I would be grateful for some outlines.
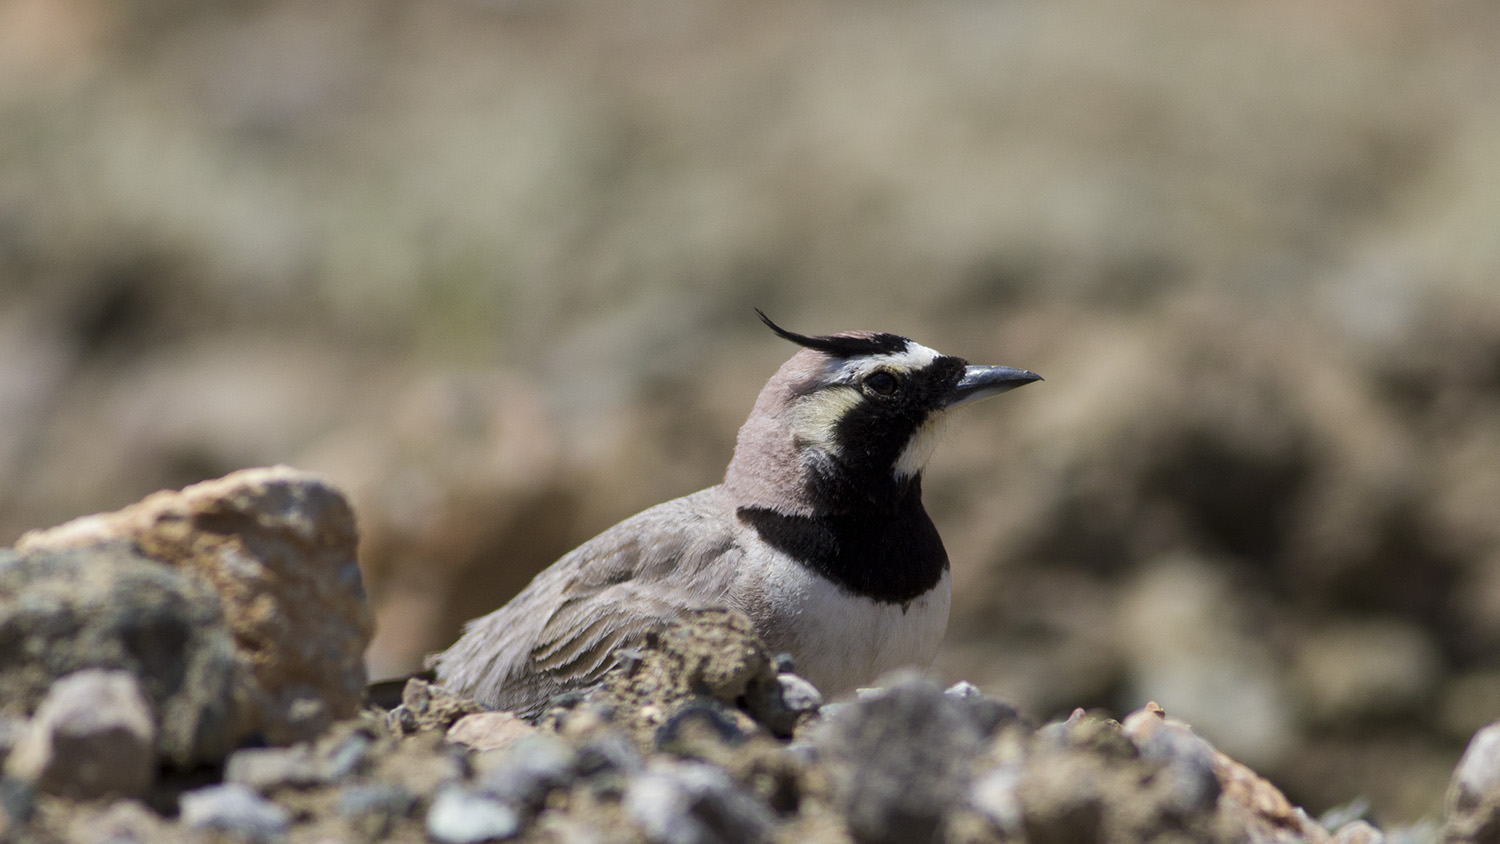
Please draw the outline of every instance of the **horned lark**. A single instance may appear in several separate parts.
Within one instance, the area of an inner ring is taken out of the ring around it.
[[[797,671],[829,695],[849,691],[893,667],[930,664],[946,628],[951,594],[948,556],[922,501],[920,476],[950,410],[1041,379],[1032,372],[1008,367],[974,366],[895,334],[859,331],[812,337],[782,329],[761,313],[761,319],[777,334],[801,347],[765,385],[742,429],[722,484],[655,506],[616,525],[555,562],[504,607],[469,623],[458,642],[432,660],[439,682],[484,704],[534,715],[556,694],[597,684],[614,663],[616,651],[692,608],[726,605],[746,612],[772,650],[791,654]]]

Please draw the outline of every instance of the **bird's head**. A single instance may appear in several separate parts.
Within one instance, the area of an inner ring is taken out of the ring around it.
[[[766,384],[739,435],[734,458],[726,476],[726,487],[738,499],[790,513],[840,505],[852,496],[880,495],[891,486],[915,482],[927,462],[949,410],[1041,379],[1030,371],[1000,366],[974,366],[895,334],[858,331],[811,337],[782,329],[757,310],[763,322],[778,335],[802,347]]]

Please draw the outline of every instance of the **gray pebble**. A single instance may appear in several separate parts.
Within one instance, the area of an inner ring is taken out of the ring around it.
[[[1386,838],[1380,831],[1364,820],[1355,820],[1339,827],[1333,835],[1331,844],[1384,844]]]
[[[551,789],[569,786],[578,775],[579,756],[571,745],[556,736],[540,733],[521,738],[506,748],[486,754],[484,766],[477,777],[482,790],[514,806],[540,809]]]
[[[1165,802],[1180,812],[1211,811],[1220,795],[1221,787],[1214,770],[1215,748],[1185,725],[1164,719],[1149,711],[1143,710],[1128,717],[1123,726],[1144,759],[1163,762],[1166,788]]]
[[[944,691],[944,695],[952,699],[963,700],[978,699],[983,697],[982,693],[978,687],[967,681],[958,681]]]
[[[1018,766],[1003,766],[994,769],[976,779],[971,787],[969,797],[970,805],[984,815],[998,828],[1010,836],[1019,837],[1024,834],[1022,805],[1017,790],[1024,771]]]
[[[812,683],[798,675],[789,673],[782,673],[777,676],[777,681],[780,688],[782,702],[786,710],[796,714],[819,710],[823,704],[823,698],[820,692]]]
[[[675,763],[656,761],[643,773],[632,779],[625,795],[624,804],[627,815],[639,825],[651,844],[761,844],[772,841],[775,821],[767,808],[737,786],[725,772],[709,764],[694,762]]]
[[[1484,727],[1475,733],[1460,760],[1452,776],[1448,796],[1450,812],[1467,812],[1477,807],[1486,793],[1500,786],[1500,721]]]
[[[638,750],[622,733],[610,731],[592,738],[579,747],[577,770],[581,777],[591,777],[612,774],[628,774],[640,771],[645,763]]]
[[[917,675],[910,674],[894,678],[886,689],[862,694],[853,704],[825,718],[814,735],[820,757],[828,762],[833,778],[836,800],[857,840],[871,844],[894,844],[941,839],[944,819],[951,809],[968,802],[972,763],[983,737],[962,702],[945,696],[939,686]]]
[[[229,757],[224,774],[225,782],[241,784],[263,794],[269,794],[283,787],[302,788],[321,784],[326,779],[308,747],[297,746],[290,748],[250,748],[238,750]]]
[[[492,796],[460,787],[450,786],[439,792],[426,815],[426,831],[429,836],[442,844],[470,844],[512,837],[518,834],[521,828],[521,819],[517,810]]]
[[[343,741],[329,753],[323,763],[323,773],[326,780],[333,782],[341,781],[357,772],[366,760],[373,745],[373,738],[366,733],[356,732]]]
[[[375,814],[393,817],[404,817],[410,815],[417,805],[417,797],[400,786],[383,783],[349,785],[341,790],[335,808],[336,812],[342,816],[353,817]]]
[[[254,844],[267,844],[282,839],[290,829],[291,819],[287,810],[264,798],[243,784],[232,783],[211,786],[182,794],[179,801],[181,822],[189,828],[219,831]]]
[[[72,673],[54,682],[7,762],[7,773],[36,784],[44,792],[86,799],[111,795],[136,797],[144,795],[155,779],[157,763],[154,750],[157,734],[153,714],[136,677],[128,672],[91,669]]]

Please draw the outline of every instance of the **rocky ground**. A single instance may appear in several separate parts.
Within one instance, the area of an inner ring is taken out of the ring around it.
[[[847,701],[825,702],[786,659],[767,652],[744,616],[723,609],[695,612],[630,653],[594,693],[561,699],[535,725],[411,680],[393,710],[365,705],[362,648],[371,630],[353,554],[357,539],[344,495],[316,475],[280,468],[246,471],[24,537],[15,550],[0,552],[0,712],[0,835],[4,840],[90,844],[189,841],[425,841],[466,844],[495,840],[683,844],[730,842],[1315,842],[1494,842],[1500,830],[1500,721],[1477,732],[1454,773],[1441,822],[1379,830],[1358,806],[1314,820],[1267,781],[1152,704],[1122,718],[1078,709],[1065,719],[1039,724],[966,682],[945,688],[918,674],[897,675]]]

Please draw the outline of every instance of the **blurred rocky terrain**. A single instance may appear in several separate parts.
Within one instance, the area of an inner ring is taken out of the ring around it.
[[[350,555],[356,539],[347,498],[322,477],[286,467],[246,470],[24,536],[17,548],[0,551],[0,689],[0,839],[9,843],[413,841],[466,844],[503,840],[637,844],[901,844],[930,841],[988,844],[1221,842],[1231,844],[1486,844],[1500,828],[1500,720],[1477,731],[1453,772],[1441,818],[1381,829],[1366,819],[1369,805],[1357,802],[1315,819],[1264,778],[1150,703],[1119,721],[1081,708],[1040,726],[966,681],[944,688],[916,671],[897,672],[848,700],[827,702],[785,656],[769,652],[746,615],[720,607],[692,611],[632,645],[596,688],[559,695],[534,722],[477,704],[417,678],[404,683],[399,703],[369,707],[362,699],[362,647],[370,633],[358,570]]]
[[[1469,736],[1500,714],[1500,168],[1500,13],[1490,3],[1075,3],[799,4],[511,2],[253,4],[0,0],[0,546],[31,530],[246,467],[290,462],[347,489],[360,525],[359,559],[377,623],[367,662],[373,677],[406,671],[572,546],[638,509],[716,482],[757,389],[791,350],[755,322],[752,305],[797,331],[881,328],[977,361],[1033,368],[1047,383],[965,412],[928,472],[927,498],[955,562],[956,612],[939,669],[1042,722],[1086,706],[1131,713],[1153,700],[1315,813],[1362,797],[1390,823],[1434,816]],[[298,682],[259,692],[212,636],[193,665],[237,678],[242,698],[309,700]],[[189,587],[141,573],[121,580],[202,621]],[[240,723],[254,704],[187,701],[206,723]],[[304,705],[285,730],[313,730],[333,715]]]

